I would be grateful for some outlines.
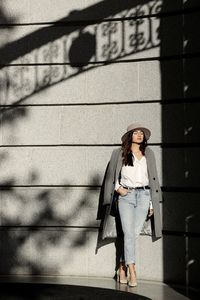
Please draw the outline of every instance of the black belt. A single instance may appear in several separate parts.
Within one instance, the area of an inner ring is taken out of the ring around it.
[[[150,189],[150,187],[149,186],[137,187],[128,187],[122,186],[123,188],[129,190],[133,190],[133,189],[137,190],[140,189],[138,190],[145,189]]]

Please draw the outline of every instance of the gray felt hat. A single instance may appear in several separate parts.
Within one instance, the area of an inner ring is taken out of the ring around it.
[[[126,137],[129,132],[134,130],[138,130],[138,129],[143,131],[146,139],[148,140],[149,139],[151,135],[151,131],[142,125],[138,123],[134,123],[130,124],[127,128],[127,132],[123,135],[121,139],[123,143]]]

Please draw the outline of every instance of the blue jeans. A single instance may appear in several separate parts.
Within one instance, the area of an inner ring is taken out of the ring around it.
[[[150,196],[150,189],[133,189],[128,191],[127,195],[123,196],[119,196],[118,200],[119,206],[119,212],[123,231],[124,235],[124,249],[125,261],[126,265],[133,263],[135,263],[135,248],[136,240],[139,235],[141,231],[147,216],[151,197]]]

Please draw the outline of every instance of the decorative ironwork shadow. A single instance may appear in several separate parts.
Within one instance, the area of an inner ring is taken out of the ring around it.
[[[18,40],[6,45],[0,49],[0,59],[1,63],[0,78],[0,105],[15,105],[20,103],[35,93],[93,68],[118,61],[133,54],[160,46],[160,40],[158,35],[159,19],[156,15],[161,9],[161,5],[162,1],[141,1],[135,1],[137,2],[129,1],[117,4],[113,1],[104,1],[81,11],[75,11],[65,18],[59,20],[50,26],[42,28]]]

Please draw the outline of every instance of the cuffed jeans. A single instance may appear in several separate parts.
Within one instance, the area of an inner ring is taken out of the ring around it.
[[[119,207],[119,211],[122,227],[124,235],[124,246],[125,264],[127,265],[135,262],[135,248],[136,240],[139,235],[141,231],[147,216],[151,198],[149,189],[133,189],[128,191],[127,195],[123,196],[119,196],[118,201]]]

